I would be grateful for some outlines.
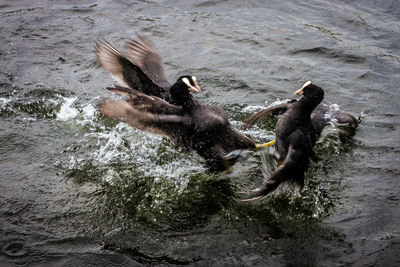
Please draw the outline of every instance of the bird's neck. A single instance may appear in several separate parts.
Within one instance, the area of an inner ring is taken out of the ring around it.
[[[309,116],[320,102],[321,101],[316,101],[315,99],[311,98],[302,97],[300,100],[295,103],[302,111],[302,114]]]
[[[197,102],[188,90],[186,83],[185,85],[182,81],[178,81],[171,87],[170,91],[174,104],[175,104],[182,107],[185,111],[190,111],[197,103]]]
[[[188,96],[184,98],[181,105],[184,110],[186,111],[190,111],[196,106],[197,102],[190,94]]]

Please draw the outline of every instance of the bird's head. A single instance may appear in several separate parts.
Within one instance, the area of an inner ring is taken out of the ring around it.
[[[178,78],[177,82],[182,82],[186,85],[188,90],[192,92],[198,93],[201,92],[201,89],[198,84],[197,81],[196,77],[194,76],[185,75]]]
[[[317,105],[323,100],[324,96],[324,90],[321,88],[311,83],[311,81],[307,81],[301,88],[294,92],[294,95],[303,95],[305,99],[314,103]]]
[[[178,78],[178,80],[171,86],[170,91],[171,95],[175,103],[176,104],[182,106],[189,106],[192,101],[192,97],[190,93],[191,92],[199,93],[198,92],[202,91],[197,83],[196,77],[192,76],[182,76]]]

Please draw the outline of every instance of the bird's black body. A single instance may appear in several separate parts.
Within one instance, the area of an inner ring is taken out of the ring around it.
[[[175,145],[194,150],[205,159],[208,169],[212,171],[222,171],[235,162],[235,157],[228,160],[223,157],[228,153],[240,149],[255,149],[254,141],[234,128],[229,122],[224,110],[220,106],[204,104],[194,98],[189,91],[199,92],[200,88],[197,84],[195,77],[191,76],[181,76],[173,85],[169,84],[164,75],[161,58],[155,50],[153,44],[146,38],[138,35],[139,41],[130,41],[127,46],[127,55],[122,53],[107,42],[96,42],[96,54],[101,65],[116,79],[127,87],[107,88],[114,92],[128,96],[127,101],[118,101],[108,100],[99,105],[100,112],[109,117],[122,119],[136,128],[168,137]]]
[[[289,180],[293,180],[303,186],[304,180],[304,174],[308,167],[310,158],[314,160],[319,160],[313,150],[313,146],[317,139],[317,133],[314,128],[311,118],[311,113],[323,99],[324,95],[324,91],[319,87],[309,83],[302,89],[303,97],[295,103],[293,103],[278,121],[275,129],[276,139],[275,146],[282,164],[268,180],[259,188],[253,191],[249,200],[253,200],[261,198],[277,188],[283,181]]]
[[[280,160],[283,161],[287,154],[290,145],[292,144],[293,140],[292,134],[295,133],[296,140],[300,142],[299,138],[303,139],[302,142],[304,146],[304,151],[306,151],[308,156],[315,158],[312,148],[318,138],[311,119],[311,114],[316,107],[322,100],[324,96],[324,92],[320,87],[310,84],[304,88],[303,97],[289,108],[278,121],[275,129],[276,141],[275,146],[277,151],[280,156]]]
[[[234,161],[227,162],[224,157],[228,153],[234,150],[241,149],[253,149],[256,145],[250,138],[242,134],[233,127],[229,122],[224,110],[219,106],[203,104],[195,100],[189,93],[183,94],[184,90],[178,88],[179,95],[177,99],[181,106],[173,105],[158,97],[149,96],[130,88],[114,87],[109,90],[129,96],[126,101],[121,101],[109,100],[102,102],[99,106],[99,111],[108,117],[121,119],[136,128],[167,137],[176,145],[188,149],[193,149],[206,160],[206,165],[210,171],[222,171],[235,162]],[[173,96],[175,87],[183,87],[187,92],[187,87],[179,84],[170,88]]]

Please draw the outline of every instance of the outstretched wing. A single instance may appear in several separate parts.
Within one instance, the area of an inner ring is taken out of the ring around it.
[[[142,111],[129,103],[128,101],[107,100],[99,104],[98,108],[101,114],[111,118],[117,118],[122,120],[134,127],[147,132],[164,136],[170,139],[176,144],[187,146],[188,143],[182,142],[182,138],[188,135],[188,128],[190,124],[190,120],[187,116],[158,114]]]
[[[125,55],[116,48],[109,43],[105,41],[97,41],[95,44],[96,55],[100,64],[102,65],[104,69],[110,73],[112,77],[123,85],[137,90],[146,94],[152,95],[161,96],[164,91],[161,87],[156,84],[139,66],[129,60],[126,55]]]
[[[153,43],[145,37],[137,34],[139,41],[134,40],[130,40],[126,46],[127,52],[127,56],[129,60],[141,68],[149,77],[154,82],[160,86],[164,88],[169,88],[170,85],[165,76],[163,65],[161,57],[156,50]]]
[[[311,114],[311,119],[315,130],[318,135],[320,134],[325,126],[332,122],[336,122],[342,124],[347,124],[352,127],[356,128],[358,126],[358,122],[357,118],[346,112],[336,108],[320,103],[314,110]]]
[[[282,164],[268,180],[266,180],[262,186],[252,191],[249,198],[239,200],[245,202],[259,200],[267,196],[271,192],[277,188],[281,183],[287,180],[293,180],[303,185],[304,181],[304,174],[308,167],[309,163],[309,155],[307,149],[304,145],[306,141],[306,137],[304,135],[300,130],[297,130],[291,134],[289,138],[290,142],[289,148],[286,156]]]
[[[182,107],[173,105],[169,103],[162,99],[155,96],[150,96],[142,93],[138,91],[127,87],[116,86],[114,87],[108,87],[107,89],[118,94],[124,95],[128,97],[128,100],[126,100],[129,104],[139,111],[144,112],[148,112],[156,114],[173,115],[183,115],[183,111]]]
[[[272,115],[285,112],[289,107],[292,103],[283,103],[285,104],[281,104],[274,106],[268,108],[260,111],[248,117],[244,120],[244,125],[245,123],[246,128],[248,128],[252,126],[259,121],[264,119]]]

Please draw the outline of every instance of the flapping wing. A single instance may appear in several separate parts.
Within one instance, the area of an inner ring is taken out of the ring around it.
[[[124,95],[128,97],[127,102],[137,110],[143,112],[148,112],[161,115],[161,114],[168,115],[183,115],[183,111],[182,107],[173,105],[169,103],[162,99],[155,96],[150,96],[142,93],[138,91],[127,87],[116,86],[114,87],[108,87],[107,89],[118,94]]]
[[[338,123],[345,124],[349,124],[352,126],[357,127],[358,125],[358,120],[352,115],[342,110],[335,108],[331,107],[334,105],[330,105],[320,104],[314,110],[311,115],[312,120],[325,120],[325,124],[327,124],[331,121],[335,121]]]
[[[100,103],[98,107],[100,113],[108,117],[121,119],[130,125],[134,127],[147,132],[164,136],[170,139],[177,144],[185,145],[186,144],[181,142],[182,136],[188,136],[187,130],[191,120],[186,116],[157,114],[138,110],[127,101],[107,100]]]
[[[137,90],[146,94],[160,96],[164,90],[161,88],[145,73],[143,71],[140,67],[133,62],[129,60],[127,56],[126,56],[116,48],[109,43],[105,41],[97,41],[95,44],[96,55],[100,64],[102,65],[104,69],[110,73],[112,77],[123,85]]]
[[[138,66],[158,85],[162,87],[171,87],[167,80],[164,73],[162,58],[161,57],[156,50],[153,43],[145,37],[137,34],[138,41],[134,40],[130,40],[127,45],[127,56],[129,60]]]
[[[286,111],[292,103],[283,103],[285,104],[281,104],[274,106],[268,108],[260,111],[248,117],[244,120],[244,125],[245,123],[246,128],[249,128],[259,121],[264,119],[270,116],[271,115],[277,114],[281,112],[282,113]]]

